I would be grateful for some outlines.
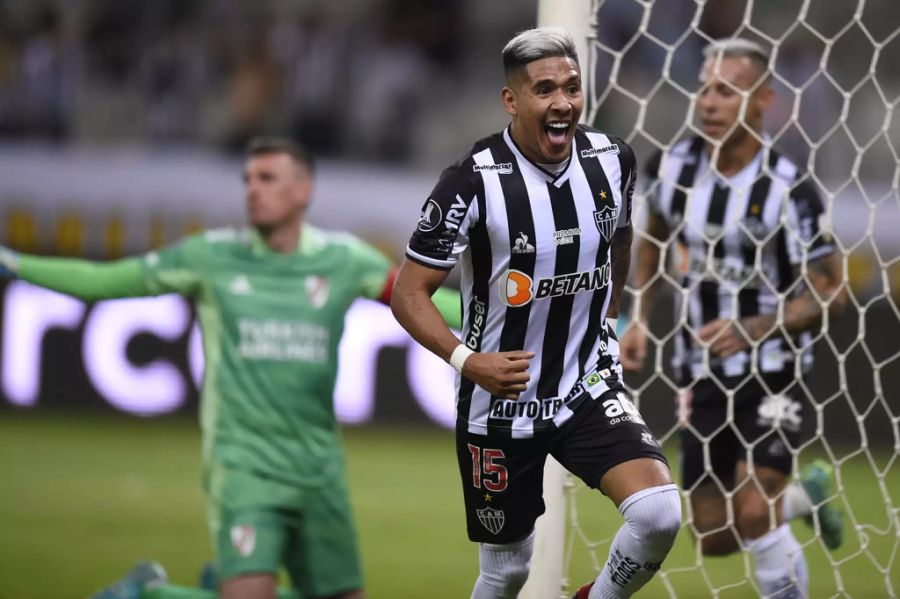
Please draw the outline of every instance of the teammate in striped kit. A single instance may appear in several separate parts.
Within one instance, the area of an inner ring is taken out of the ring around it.
[[[683,487],[690,490],[693,518],[704,555],[724,555],[746,546],[754,554],[758,586],[765,596],[805,597],[807,576],[802,550],[784,520],[788,516],[811,512],[810,500],[820,504],[829,494],[821,483],[825,466],[816,464],[806,487],[808,498],[794,485],[785,493],[792,466],[791,448],[798,447],[802,418],[801,374],[812,364],[809,343],[823,316],[823,302],[834,317],[846,302],[841,291],[840,263],[832,238],[820,228],[822,204],[812,183],[792,161],[772,149],[763,129],[763,115],[775,96],[769,81],[769,58],[759,45],[741,38],[712,43],[706,50],[696,108],[704,135],[678,142],[672,150],[649,160],[649,237],[639,242],[635,286],[643,289],[659,272],[662,246],[675,249],[681,280],[675,319],[682,323],[675,335],[674,367],[685,396],[690,399],[689,427],[682,434]],[[646,336],[641,326],[630,326],[622,338],[622,367],[638,370],[646,352]],[[829,546],[840,544],[841,515],[825,504],[819,511],[824,539]],[[645,322],[652,308],[653,286],[643,290],[637,320]],[[723,489],[734,493],[734,525],[740,538],[731,531]],[[706,470],[703,439],[708,440],[712,475]],[[783,513],[780,506],[785,497],[800,505]],[[774,527],[768,498],[777,498]],[[732,405],[735,428],[725,426]]]
[[[590,487],[597,488],[612,499],[626,520],[612,544],[609,559],[589,597],[628,597],[650,579],[670,549],[681,523],[681,501],[660,448],[623,387],[614,334],[618,302],[630,264],[631,198],[635,181],[635,157],[624,141],[577,124],[584,105],[578,61],[571,37],[562,29],[542,28],[520,33],[502,50],[506,81],[501,97],[512,122],[507,129],[477,142],[469,153],[443,173],[426,203],[397,278],[391,306],[398,321],[424,346],[452,364],[462,373],[458,381],[457,452],[464,493],[469,538],[480,544],[480,573],[472,595],[474,599],[515,598],[527,578],[536,518],[545,510],[541,492],[544,461],[549,452]],[[429,297],[458,262],[462,267],[463,325],[461,341],[447,328]]]

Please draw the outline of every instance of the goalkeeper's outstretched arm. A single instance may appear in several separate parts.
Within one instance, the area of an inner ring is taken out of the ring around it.
[[[154,295],[145,282],[140,258],[128,258],[111,262],[96,262],[80,259],[49,257],[21,254],[0,246],[0,276],[7,278],[17,278],[48,289],[76,297],[85,301]]]

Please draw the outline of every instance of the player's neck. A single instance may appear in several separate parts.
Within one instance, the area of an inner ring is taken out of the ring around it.
[[[298,249],[301,227],[301,222],[297,221],[293,221],[267,229],[258,228],[258,231],[264,243],[268,246],[270,250],[276,253],[288,255],[293,254]]]
[[[753,161],[761,147],[761,143],[755,136],[748,134],[742,140],[737,143],[724,143],[719,150],[716,162],[716,171],[724,177],[730,177],[735,175]],[[715,155],[714,148],[711,144],[707,144],[707,150],[708,154],[711,158]]]

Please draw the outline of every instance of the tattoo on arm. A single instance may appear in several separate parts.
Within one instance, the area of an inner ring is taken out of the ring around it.
[[[631,259],[631,247],[633,232],[631,225],[627,227],[617,229],[611,241],[612,296],[607,312],[608,317],[614,318],[619,315],[619,306],[623,288],[627,280]]]

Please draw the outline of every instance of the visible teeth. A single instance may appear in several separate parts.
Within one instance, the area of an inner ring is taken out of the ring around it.
[[[563,129],[565,129],[569,127],[569,123],[563,123],[555,122],[553,123],[548,123],[548,126],[552,128]]]

